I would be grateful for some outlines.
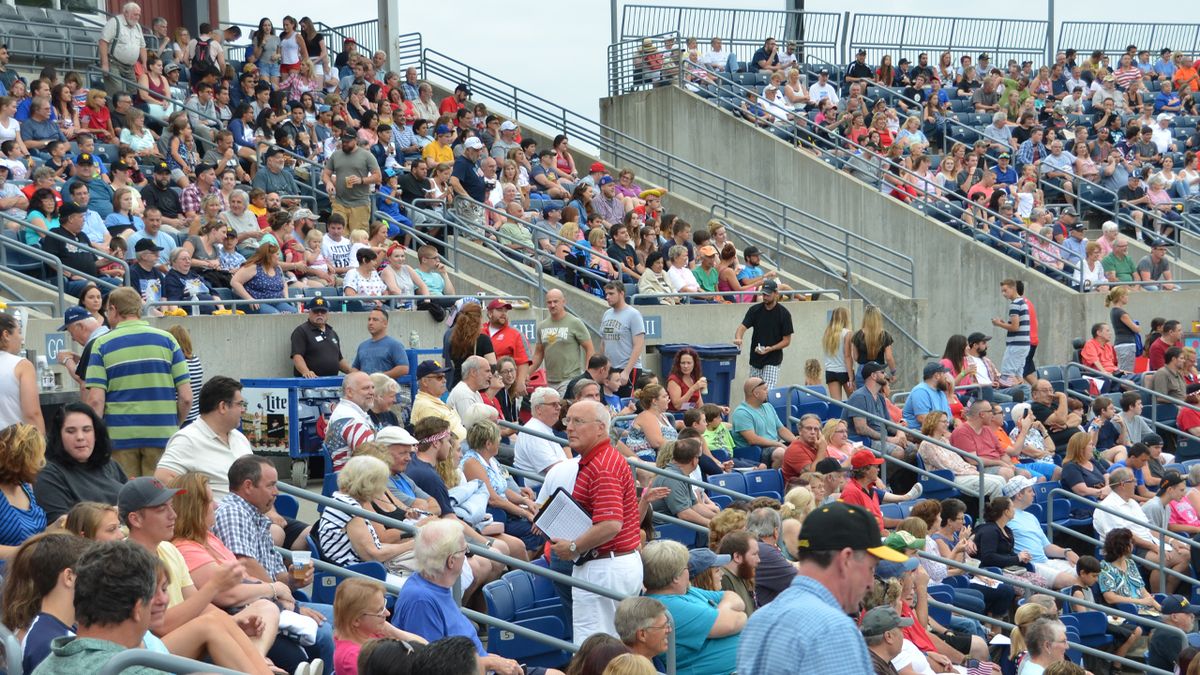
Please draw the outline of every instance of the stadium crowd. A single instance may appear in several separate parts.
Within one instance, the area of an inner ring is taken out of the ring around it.
[[[0,559],[4,560],[3,621],[20,638],[26,673],[90,673],[127,648],[198,657],[244,673],[556,673],[500,655],[459,607],[485,609],[487,586],[507,573],[504,561],[537,562],[594,587],[555,584],[568,638],[580,647],[566,673],[661,673],[672,640],[677,673],[871,672],[1071,673],[1064,616],[1090,607],[1031,591],[1037,587],[1146,615],[1143,623],[1110,624],[1111,652],[1184,673],[1200,672],[1200,661],[1172,627],[1194,633],[1192,536],[1200,531],[1200,469],[1174,464],[1174,453],[1200,432],[1200,375],[1178,319],[1155,321],[1145,336],[1124,308],[1132,293],[1107,287],[1110,315],[1078,346],[1083,385],[1037,370],[1037,312],[1018,279],[999,285],[1008,314],[950,337],[900,405],[892,399],[898,362],[879,310],[868,307],[856,331],[845,308],[833,310],[818,353],[804,354],[806,385],[844,404],[795,415],[779,371],[794,332],[783,286],[752,245],[739,249],[720,221],[698,230],[664,211],[664,190],[639,188],[631,171],[576,167],[565,135],[543,150],[458,88],[439,103],[415,72],[385,72],[386,54],[360,54],[351,40],[335,55],[308,19],[260,22],[238,68],[226,48],[241,32],[202,25],[196,39],[155,19],[147,40],[132,2],[101,33],[102,88],[49,69],[29,82],[2,68],[0,198],[9,236],[59,257],[79,302],[62,320],[80,350],[62,355],[83,389],[81,399],[42,419],[35,368],[21,357],[21,322],[0,313]],[[288,352],[296,377],[344,376],[341,397],[325,422],[322,451],[336,477],[331,503],[310,523],[279,497],[277,470],[239,429],[247,405],[238,380],[205,374],[185,329],[153,329],[143,317],[198,298],[207,312],[299,313]],[[553,289],[530,351],[508,321],[509,302],[459,299],[441,255],[451,226],[494,241],[606,300],[598,342]],[[678,351],[664,380],[643,368],[647,331],[638,304],[704,300],[747,304],[730,340],[752,353],[741,402],[732,410],[711,400],[696,350]],[[1045,149],[1036,101],[1054,82],[1024,85],[991,76],[965,90],[1017,114],[1033,99],[1027,139],[972,148],[967,180],[1016,203],[1030,184],[993,187],[1011,172],[1039,172],[1063,150]],[[424,309],[447,323],[442,357],[417,364],[411,411],[394,405],[410,362],[390,323],[415,316],[394,309]],[[350,354],[329,322],[333,303],[322,296],[295,298],[287,289],[327,286],[356,297],[370,336]],[[559,489],[572,497],[590,521],[577,537],[548,539],[532,521]],[[1104,542],[1043,533],[1046,491],[1056,484],[1105,508],[1070,505],[1078,530]],[[377,563],[396,594],[377,581],[349,578],[322,604],[306,552],[339,567]],[[898,159],[926,166],[920,116],[902,144],[885,104],[878,116]],[[702,487],[756,475],[778,487],[735,500]],[[1015,623],[1010,650],[992,650],[992,625],[930,603],[936,599],[963,611]],[[1155,419],[1133,382],[1182,404],[1174,420]],[[958,489],[932,500],[918,467],[945,472]],[[860,60],[845,73],[847,103],[877,74]],[[950,74],[922,62],[904,74],[916,92]],[[1109,241],[1122,272],[1109,285],[1137,274],[1115,224]],[[708,536],[665,536],[656,513],[700,526]],[[1146,279],[1168,285],[1163,242],[1155,239]],[[841,95],[821,72],[812,91],[826,115]],[[733,70],[718,41],[697,64]],[[768,40],[763,69],[794,78]],[[1005,333],[1002,363],[987,358],[992,327]],[[1106,155],[1106,166],[1151,164],[1122,152]],[[1062,241],[1080,242],[1067,207]],[[419,302],[367,300],[383,295],[428,296]],[[315,211],[300,184],[322,186]],[[1070,196],[1072,172],[1049,176]],[[1105,76],[1100,60],[1079,71]],[[1150,595],[1162,580],[1171,595]]]
[[[849,66],[797,61],[794,43],[781,51],[772,37],[747,61],[741,61],[715,37],[705,51],[694,37],[684,47],[647,37],[632,64],[635,85],[677,82],[761,126],[900,200],[909,203],[1056,278],[1086,290],[1099,290],[1109,282],[1143,282],[1143,288],[1158,288],[1148,282],[1171,281],[1170,265],[1161,254],[1133,265],[1113,252],[1114,244],[1130,236],[1155,246],[1178,241],[1181,229],[1195,230],[1200,203],[1200,82],[1194,57],[1163,47],[1155,58],[1149,50],[1132,45],[1112,58],[1098,50],[1087,56],[1070,49],[1059,52],[1051,65],[1017,60],[994,64],[988,54],[938,55],[936,63],[924,52],[913,62],[883,54],[879,63],[868,63],[866,49],[859,49]],[[1087,240],[1088,221],[1102,225],[1102,236]]]

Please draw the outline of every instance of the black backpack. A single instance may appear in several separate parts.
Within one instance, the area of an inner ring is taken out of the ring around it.
[[[195,49],[190,68],[194,79],[198,79],[205,74],[217,72],[217,66],[212,56],[210,47],[212,43],[211,39],[197,39]]]

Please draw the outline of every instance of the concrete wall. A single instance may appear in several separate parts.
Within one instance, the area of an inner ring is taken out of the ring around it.
[[[1025,280],[1027,296],[1038,306],[1042,335],[1051,337],[1039,351],[1040,361],[1062,361],[1070,358],[1069,336],[1084,335],[1090,323],[1098,319],[1091,299],[1074,292],[951,229],[802,152],[797,151],[767,133],[752,128],[723,111],[680,89],[668,87],[601,100],[602,121],[631,135],[793,205],[910,256],[916,261],[916,296],[926,301],[927,310],[912,313],[918,324],[918,338],[933,352],[940,352],[948,335],[978,330],[1002,338],[1002,333],[991,327],[990,319],[1003,313],[1007,305],[999,293],[999,282],[1008,276]],[[1200,292],[1185,292],[1160,301],[1176,308],[1165,316],[1184,315],[1190,319]]]

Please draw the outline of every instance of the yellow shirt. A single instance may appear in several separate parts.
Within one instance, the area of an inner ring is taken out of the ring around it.
[[[184,558],[177,548],[170,542],[164,541],[158,545],[157,552],[159,558],[166,568],[168,579],[168,586],[167,591],[169,600],[168,605],[169,609],[185,601],[182,592],[184,588],[194,585]]]
[[[428,417],[433,417],[446,420],[450,423],[449,432],[457,437],[459,441],[464,440],[466,435],[466,431],[460,417],[456,411],[438,398],[419,391],[414,399],[410,417],[411,423],[415,425],[419,420]]]
[[[438,163],[453,163],[455,158],[451,147],[443,145],[435,140],[427,145],[422,152],[422,158],[427,160],[431,159]]]

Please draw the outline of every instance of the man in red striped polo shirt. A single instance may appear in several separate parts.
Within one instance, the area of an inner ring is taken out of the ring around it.
[[[638,550],[640,542],[638,504],[632,470],[609,440],[610,415],[603,405],[594,401],[580,401],[571,406],[565,421],[569,445],[581,457],[572,496],[592,518],[592,526],[574,541],[558,540],[553,541],[554,552],[560,559],[576,561],[572,576],[596,584],[627,596],[640,594],[642,587],[642,564]],[[592,634],[601,632],[616,636],[614,621],[617,601],[577,588],[572,588],[573,638],[577,646]]]

